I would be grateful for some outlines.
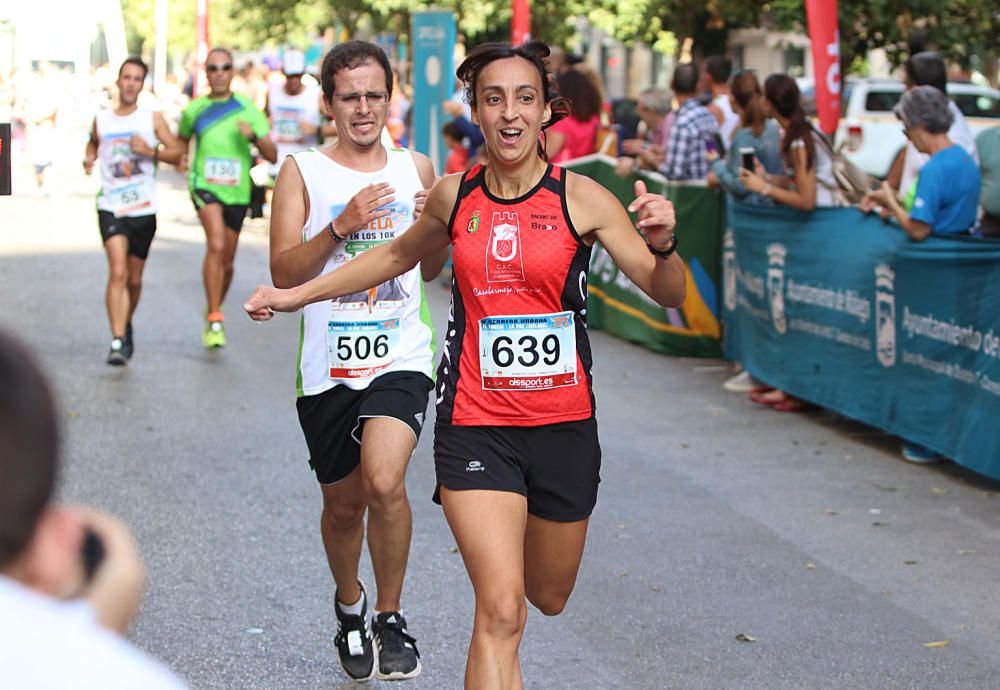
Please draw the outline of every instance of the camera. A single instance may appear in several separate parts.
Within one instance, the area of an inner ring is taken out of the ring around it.
[[[103,560],[105,555],[105,549],[102,541],[98,534],[86,526],[83,541],[81,547],[81,559],[84,572],[84,585],[89,584],[92,580]]]

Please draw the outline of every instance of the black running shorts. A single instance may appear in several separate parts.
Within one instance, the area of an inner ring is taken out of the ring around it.
[[[196,210],[198,210],[210,204],[218,204],[222,205],[223,213],[223,219],[225,226],[239,233],[245,220],[248,205],[225,205],[210,191],[199,189],[193,189],[191,192],[191,198]]]
[[[417,440],[422,428],[432,382],[425,374],[402,370],[377,377],[366,389],[356,391],[341,384],[319,394],[297,398],[297,411],[310,455],[310,463],[320,484],[332,484],[345,478],[359,465],[362,428],[366,419],[374,417],[389,417],[397,419],[408,425]]]
[[[125,216],[117,218],[110,211],[98,210],[99,228],[103,242],[116,235],[126,235],[128,242],[128,254],[145,261],[157,228],[155,214],[132,217]]]
[[[592,417],[586,420],[531,427],[461,426],[440,424],[435,427],[434,455],[438,485],[453,490],[477,489],[514,492],[526,496],[529,513],[541,518],[561,522],[572,522],[588,517],[596,504],[600,476],[601,454],[596,419]],[[441,503],[436,490],[434,500]]]

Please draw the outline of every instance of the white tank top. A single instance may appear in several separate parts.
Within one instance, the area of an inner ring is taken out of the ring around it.
[[[140,136],[151,148],[157,145],[153,122],[153,111],[139,106],[131,115],[119,116],[109,109],[99,110],[96,116],[96,126],[99,144],[97,153],[102,185],[97,202],[98,209],[111,212],[120,217],[125,216],[132,217],[156,214],[155,164],[152,158],[133,153],[130,143],[132,134]]]
[[[298,396],[315,395],[338,385],[358,390],[366,388],[376,376],[395,371],[416,371],[432,377],[434,334],[424,296],[419,264],[406,273],[367,291],[308,305],[303,309],[300,337],[297,388]],[[292,154],[305,183],[310,211],[301,235],[304,243],[327,229],[327,224],[340,213],[356,192],[371,183],[388,182],[395,190],[392,214],[376,220],[338,245],[323,267],[322,275],[336,270],[356,256],[405,232],[413,222],[414,196],[423,186],[411,154],[406,148],[387,149],[387,164],[381,171],[361,172],[340,165],[316,149]]]
[[[302,121],[310,122],[315,127],[319,127],[319,92],[307,85],[299,95],[290,95],[285,92],[283,85],[273,85],[269,91],[268,106],[271,126],[270,134],[277,147],[277,162],[270,165],[270,174],[275,177],[285,157],[296,152],[306,150],[316,142],[315,134],[305,142],[301,126]]]
[[[732,109],[729,94],[722,94],[714,99],[713,103],[719,107],[723,115],[723,121],[720,127],[720,135],[727,147],[730,145],[733,134],[740,124],[740,116]]]

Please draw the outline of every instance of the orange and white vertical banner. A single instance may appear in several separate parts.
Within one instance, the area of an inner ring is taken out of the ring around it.
[[[511,38],[511,45],[516,46],[521,45],[530,40],[530,0],[513,0],[512,11]]]
[[[840,47],[837,8],[837,0],[806,0],[806,9],[814,69],[816,106],[821,129],[826,133],[831,134],[836,130],[841,110],[841,92]]]

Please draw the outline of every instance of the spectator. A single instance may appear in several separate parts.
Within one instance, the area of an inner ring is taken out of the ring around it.
[[[611,104],[607,99],[605,89],[600,74],[590,65],[582,61],[582,58],[576,58],[579,60],[573,64],[573,70],[584,75],[598,93],[601,105],[600,120],[600,125],[608,125],[613,123],[614,119]]]
[[[717,182],[730,194],[743,203],[755,205],[772,205],[772,200],[747,190],[738,180],[744,152],[750,150],[755,164],[762,166],[765,173],[778,175],[782,173],[783,167],[780,148],[781,132],[775,121],[767,117],[763,97],[758,80],[752,72],[744,71],[732,77],[729,86],[729,97],[733,108],[740,118],[740,128],[734,132],[725,160],[711,151],[706,154],[710,162],[709,183]],[[729,392],[747,393],[758,391],[761,385],[736,363],[739,372],[725,381],[722,387]],[[749,166],[756,169],[756,165]]]
[[[710,92],[712,101],[707,107],[716,119],[720,130],[720,135],[726,147],[731,147],[731,140],[736,128],[740,126],[740,116],[735,112],[730,100],[729,80],[732,70],[732,61],[727,57],[720,55],[714,55],[705,60],[705,72],[703,76],[703,90]]]
[[[451,116],[455,125],[459,128],[470,160],[476,157],[478,149],[484,142],[481,130],[476,124],[472,122],[471,107],[465,101],[465,87],[460,81],[456,80],[456,91],[449,100],[443,103],[443,108],[447,114]]]
[[[445,144],[450,151],[445,164],[445,174],[450,174],[467,170],[469,157],[468,150],[463,143],[463,138],[460,128],[453,122],[448,122],[443,126],[442,131],[443,139]]]
[[[677,115],[672,110],[673,94],[667,89],[652,87],[642,92],[637,100],[636,111],[645,127],[645,137],[640,139],[627,139],[622,142],[622,152],[627,155],[618,161],[617,171],[619,175],[626,176],[638,169],[657,170],[666,158],[666,150],[671,128]]]
[[[953,114],[949,107],[950,101],[944,93],[932,86],[917,86],[907,91],[895,109],[897,116],[902,120],[906,136],[919,152],[930,157],[920,172],[912,206],[909,212],[901,205],[887,181],[883,183],[882,189],[867,194],[861,207],[867,210],[877,204],[889,210],[909,236],[918,241],[925,239],[932,232],[946,234],[966,234],[976,221],[978,209],[981,179],[977,164],[965,150],[950,138],[949,131],[953,123]]]
[[[887,178],[891,187],[897,190],[897,194],[904,202],[904,206],[908,211],[912,203],[917,177],[928,158],[917,150],[911,141],[897,156]],[[904,65],[904,86],[908,90],[918,86],[931,86],[946,94],[947,82],[947,71],[943,60],[934,52],[920,52],[910,57]],[[948,106],[953,118],[953,123],[948,132],[949,138],[966,150],[978,165],[979,161],[974,138],[963,115],[954,102],[949,99]]]
[[[982,184],[980,198],[983,213],[980,224],[982,235],[986,237],[1000,238],[1000,127],[993,127],[984,130],[975,138],[981,167]]]
[[[811,125],[802,107],[800,92],[793,78],[781,74],[773,74],[765,82],[765,105],[767,114],[775,118],[784,132],[781,144],[782,161],[789,176],[774,175],[762,170],[755,172],[740,169],[740,181],[747,190],[772,199],[778,203],[809,211],[817,207],[839,206],[838,187],[833,172],[833,163],[827,148],[818,138],[822,136]]]
[[[669,179],[674,180],[704,179],[708,171],[708,163],[705,156],[707,146],[719,139],[719,128],[716,119],[697,99],[697,90],[699,79],[699,71],[696,65],[689,63],[678,66],[675,70],[671,85],[679,105],[675,122],[671,128],[665,160],[659,171]]]
[[[569,70],[557,76],[558,91],[561,97],[569,101],[570,115],[558,121],[546,130],[544,136],[546,156],[550,162],[557,164],[569,160],[594,153],[596,149],[596,140],[597,130],[600,124],[601,96],[587,77],[579,71]]]
[[[755,161],[761,164],[766,174],[780,175],[783,170],[781,151],[781,133],[776,121],[767,117],[763,96],[756,76],[750,72],[741,72],[732,78],[729,87],[729,98],[734,111],[738,114],[740,126],[734,133],[725,159],[712,152],[707,153],[711,168],[709,181],[716,181],[729,193],[744,203],[756,205],[771,205],[772,200],[759,194],[750,192],[740,183],[739,175],[743,151],[752,150]]]
[[[38,367],[23,347],[0,333],[0,440],[0,593],[0,665],[3,686],[17,689],[81,688],[165,690],[184,687],[172,673],[119,637],[137,611],[143,580],[142,570],[129,532],[118,521],[92,510],[51,504],[58,469],[59,435],[54,401]]]
[[[779,203],[810,212],[817,207],[839,206],[836,181],[833,175],[832,160],[826,146],[817,139],[822,136],[812,127],[802,107],[800,92],[794,80],[786,75],[773,74],[765,82],[765,112],[776,119],[784,132],[780,147],[782,163],[790,175],[785,176],[768,173],[762,166],[755,172],[740,168],[739,179],[745,189]],[[769,405],[777,411],[792,412],[814,409],[814,405],[778,390],[758,390],[750,392],[750,399],[759,404]]]
[[[877,204],[890,211],[907,235],[920,242],[932,232],[950,234],[965,234],[975,223],[978,210],[981,179],[976,163],[966,150],[950,138],[950,129],[954,123],[949,100],[940,89],[930,86],[916,86],[906,92],[895,109],[897,116],[902,120],[907,137],[919,152],[930,157],[920,172],[910,213],[901,205],[888,181],[883,182],[882,189],[868,193],[861,208],[869,209]],[[904,459],[917,463],[935,463],[943,458],[929,449],[904,441],[902,451]]]

